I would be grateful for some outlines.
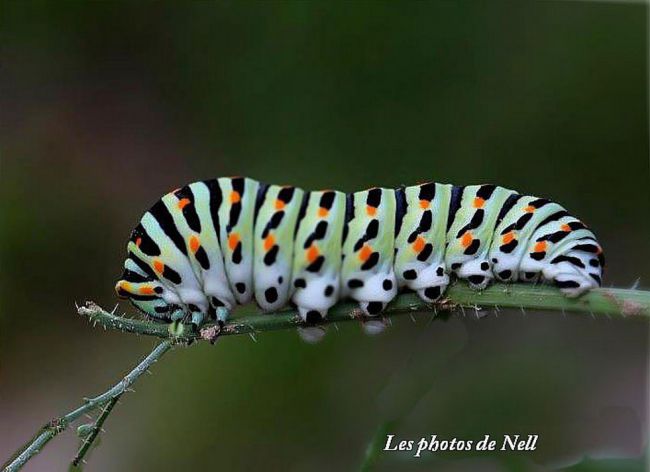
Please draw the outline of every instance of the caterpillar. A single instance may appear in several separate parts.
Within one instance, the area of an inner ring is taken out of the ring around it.
[[[452,278],[465,279],[473,289],[482,290],[492,281],[553,282],[568,297],[575,297],[600,285],[604,261],[603,250],[591,230],[557,203],[491,184],[460,186],[431,182],[397,189],[375,188],[348,194],[336,190],[307,191],[291,186],[266,185],[249,178],[233,177],[195,182],[166,194],[144,214],[129,238],[124,271],[115,288],[119,297],[128,299],[143,314],[162,321],[189,320],[199,326],[208,318],[224,322],[234,307],[255,300],[264,311],[272,312],[292,302],[305,322],[317,324],[340,298],[354,299],[366,316],[379,315],[400,290],[413,290],[425,301],[434,302],[442,297]]]

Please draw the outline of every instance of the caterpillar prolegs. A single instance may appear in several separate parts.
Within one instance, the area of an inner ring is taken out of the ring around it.
[[[365,315],[378,315],[402,288],[413,290],[425,301],[435,301],[443,295],[451,276],[466,280],[474,289],[483,289],[492,281],[554,282],[567,296],[575,296],[600,285],[604,261],[602,250],[593,233],[559,204],[494,185],[455,186],[433,182],[395,189],[378,188],[347,194],[335,190],[306,191],[290,186],[265,185],[249,178],[235,177],[196,182],[166,194],[145,213],[129,239],[123,276],[116,286],[117,295],[129,299],[140,311],[154,318],[167,321],[187,319],[199,325],[208,317],[224,321],[234,306],[255,300],[262,309],[272,312],[292,301],[303,320],[313,324],[326,316],[329,308],[342,298],[356,299]]]

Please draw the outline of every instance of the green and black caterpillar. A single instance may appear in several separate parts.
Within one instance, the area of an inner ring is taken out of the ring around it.
[[[235,305],[255,301],[264,310],[272,312],[291,302],[296,305],[302,319],[311,324],[320,321],[340,298],[352,298],[368,316],[378,315],[403,288],[413,290],[425,301],[434,302],[444,294],[452,276],[467,280],[474,289],[482,290],[494,279],[504,282],[553,282],[568,296],[575,296],[600,285],[604,261],[602,250],[593,233],[559,204],[494,185],[457,186],[433,182],[395,189],[376,188],[348,194],[332,190],[308,192],[292,186],[264,185],[250,178],[234,177],[196,182],[166,194],[146,212],[130,236],[124,273],[115,288],[119,296],[127,298],[144,314],[165,321],[186,319],[200,326],[207,317],[224,322]]]

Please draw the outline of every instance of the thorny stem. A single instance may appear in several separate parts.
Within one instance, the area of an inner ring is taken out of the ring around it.
[[[473,311],[488,308],[509,308],[563,312],[579,312],[599,316],[619,318],[650,318],[650,292],[634,290],[603,288],[593,290],[581,297],[573,299],[567,298],[556,288],[544,285],[512,284],[495,284],[480,292],[472,289],[465,283],[459,282],[449,287],[441,301],[431,304],[423,301],[413,293],[402,294],[389,304],[383,314],[387,316],[403,313],[410,313],[414,315],[457,309]],[[266,331],[295,328],[303,325],[295,310],[290,309],[268,314],[258,312],[234,317],[220,329],[214,325],[205,325],[201,332],[196,332],[191,325],[170,325],[149,321],[130,319],[107,312],[91,301],[78,309],[80,315],[86,316],[94,323],[98,323],[107,328],[164,338],[170,338],[178,342],[190,342],[197,339],[211,339],[209,334],[217,332],[219,336],[249,334]],[[330,309],[324,324],[360,319],[361,313],[354,302],[342,302]]]
[[[76,467],[84,461],[84,457],[88,454],[95,440],[101,431],[104,423],[114,407],[120,399],[121,393],[108,401],[103,408],[88,435],[83,438],[82,444],[76,455],[72,461],[72,465]]]
[[[105,405],[123,394],[133,382],[174,345],[202,339],[213,341],[219,336],[249,334],[266,331],[295,328],[303,326],[295,310],[284,310],[269,315],[258,312],[234,317],[222,327],[208,324],[197,333],[191,325],[168,324],[125,318],[106,311],[91,301],[78,308],[79,314],[104,327],[121,331],[158,337],[164,339],[142,362],[113,387],[97,397],[88,400],[77,409],[48,423],[4,465],[3,472],[15,472],[41,450],[44,445],[82,415]],[[497,309],[501,307],[522,309],[588,313],[594,316],[646,319],[650,318],[650,292],[624,289],[596,289],[577,299],[566,298],[558,289],[548,286],[537,286],[521,284],[496,284],[480,292],[471,289],[464,282],[457,282],[446,291],[444,299],[433,304],[426,303],[414,294],[401,294],[384,311],[385,316],[407,313],[414,315],[425,312],[429,317],[431,312],[448,311],[458,308],[476,310],[487,308]],[[332,308],[323,324],[362,319],[361,313],[356,304],[344,301]],[[89,441],[86,451],[80,450],[78,456],[80,462],[96,435]],[[110,409],[105,409],[100,418],[103,422],[110,413]],[[368,462],[373,463],[375,452],[370,450]],[[97,428],[102,428],[98,418]]]

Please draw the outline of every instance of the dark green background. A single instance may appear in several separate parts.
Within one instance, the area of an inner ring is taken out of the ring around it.
[[[230,2],[189,4],[51,3],[3,2],[0,6],[0,144],[2,148],[0,331],[0,459],[4,459],[46,419],[62,413],[115,381],[153,345],[153,340],[93,329],[75,313],[74,303],[90,298],[110,307],[116,302],[112,287],[122,265],[126,238],[144,210],[164,192],[194,180],[241,173],[268,182],[351,191],[374,185],[394,186],[428,180],[458,183],[493,182],[560,201],[595,229],[609,257],[605,285],[628,287],[640,276],[642,288],[650,281],[646,47],[647,7],[643,4],[584,2]],[[259,335],[258,344],[243,336],[172,353],[126,397],[108,421],[101,445],[91,456],[91,470],[356,470],[376,429],[389,419],[399,420],[390,430],[405,440],[431,434],[472,439],[505,433],[540,434],[535,454],[428,455],[418,461],[399,454],[383,455],[376,470],[545,470],[592,457],[574,470],[644,470],[648,329],[642,322],[603,320],[549,313],[503,311],[479,322],[469,316],[429,324],[399,318],[383,336],[368,338],[354,322],[331,329],[321,345],[305,345],[293,331]],[[67,433],[35,459],[25,470],[64,470],[76,447],[75,435]]]

